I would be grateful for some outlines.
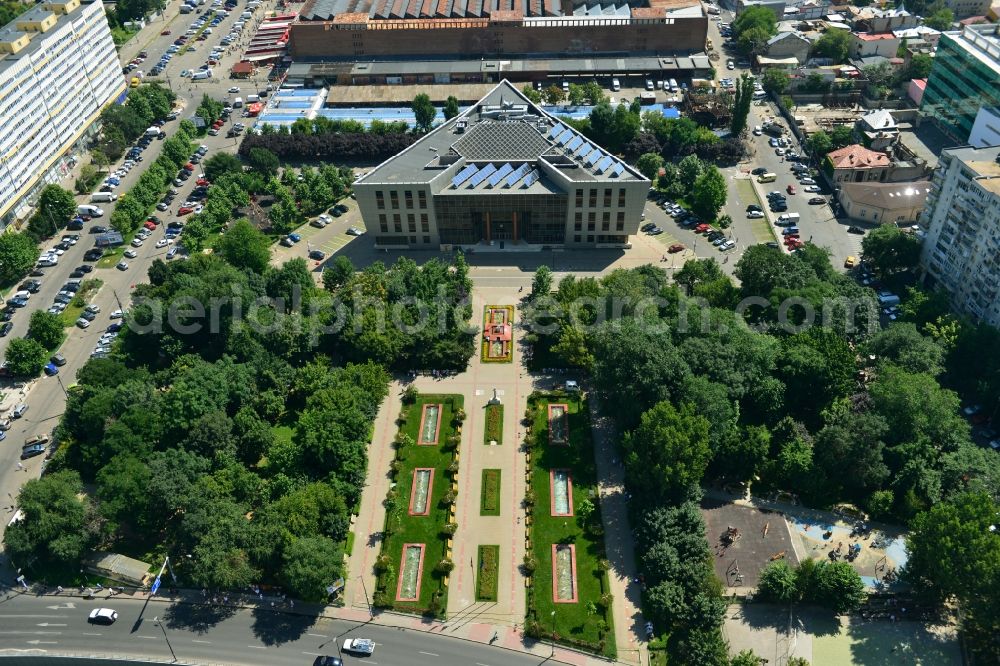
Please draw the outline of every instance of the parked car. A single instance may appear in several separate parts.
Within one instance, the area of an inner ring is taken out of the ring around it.
[[[118,618],[118,614],[115,610],[108,608],[98,608],[91,611],[88,617],[89,623],[109,625],[114,623]]]

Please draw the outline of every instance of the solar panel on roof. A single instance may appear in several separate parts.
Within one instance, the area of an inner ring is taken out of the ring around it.
[[[505,184],[508,188],[513,186],[515,184],[529,172],[531,168],[530,164],[526,163],[523,164],[508,177]]]
[[[613,170],[613,175],[618,176],[622,175],[624,171],[624,164],[617,162]]]
[[[497,186],[503,178],[510,174],[514,169],[510,163],[506,163],[489,178],[488,185],[492,188]]]
[[[598,164],[596,169],[597,173],[603,173],[613,164],[615,160],[609,156],[605,156]]]
[[[586,143],[577,153],[577,157],[582,159],[589,155],[589,154],[595,150],[595,148],[592,144]]]
[[[530,187],[532,185],[540,179],[540,172],[536,169],[531,172],[525,179],[523,185],[524,188]]]
[[[566,150],[571,152],[577,149],[584,141],[584,139],[578,135],[570,141],[566,146]]]
[[[574,132],[570,129],[567,129],[558,136],[557,141],[558,145],[562,145],[566,143],[574,136]]]
[[[561,123],[557,123],[557,125],[551,129],[548,135],[550,139],[554,138],[562,132],[565,128]]]
[[[469,182],[470,187],[476,187],[497,170],[493,164],[489,164],[472,176]]]
[[[591,153],[586,160],[586,163],[588,166],[592,166],[605,156],[603,152],[598,149]]]
[[[475,164],[470,164],[455,176],[453,177],[452,186],[457,188],[472,176],[478,169]]]

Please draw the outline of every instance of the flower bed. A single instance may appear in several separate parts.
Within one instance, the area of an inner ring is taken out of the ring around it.
[[[507,363],[512,362],[513,352],[513,332],[514,306],[510,305],[501,306],[497,305],[488,305],[484,307],[483,328],[481,343],[481,358],[482,362]]]
[[[481,515],[492,516],[500,516],[500,495],[501,469],[485,469],[482,471],[481,492],[481,504],[480,511]]]
[[[379,575],[374,596],[374,604],[402,611],[440,615],[446,607],[447,595],[446,577],[450,567],[449,536],[445,526],[451,522],[455,487],[452,475],[456,468],[453,436],[460,435],[460,425],[455,417],[464,403],[461,395],[418,395],[412,404],[404,405],[396,441],[396,458],[393,463],[393,479],[396,484],[385,499],[386,519],[381,555],[377,564]],[[422,546],[420,572],[415,580],[412,569],[404,584],[402,576],[407,560],[404,556],[407,547]],[[428,406],[434,406],[438,413],[434,415],[436,443],[419,445],[418,441],[426,425]],[[426,483],[426,494],[418,486]],[[427,512],[421,514],[416,510],[422,508]],[[409,589],[415,581],[416,591]]]
[[[503,404],[490,404],[486,406],[485,412],[486,422],[484,432],[484,444],[490,445],[492,441],[502,445],[503,425]]]
[[[478,550],[478,562],[476,584],[476,601],[496,601],[498,596],[499,545],[479,545]]]

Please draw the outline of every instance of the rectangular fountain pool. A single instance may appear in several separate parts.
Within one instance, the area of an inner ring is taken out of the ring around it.
[[[413,472],[408,514],[412,516],[425,516],[429,514],[433,483],[434,473],[434,468],[416,468]]]
[[[425,547],[425,544],[407,544],[403,546],[397,590],[396,601],[418,601],[419,593]]]
[[[550,471],[550,495],[551,499],[550,512],[551,516],[573,516],[572,485],[572,478],[569,470],[565,469],[554,469]]]
[[[418,440],[417,444],[426,446],[437,445],[440,431],[440,421],[442,410],[442,405],[435,403],[423,404]]]
[[[552,544],[552,582],[553,602],[558,603],[578,603],[578,593],[576,582],[575,544]]]

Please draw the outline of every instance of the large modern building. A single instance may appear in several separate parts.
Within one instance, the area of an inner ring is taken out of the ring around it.
[[[64,177],[70,167],[70,149],[80,144],[104,107],[124,95],[126,87],[102,3],[81,4],[79,0],[48,2],[36,5],[0,30],[0,143],[0,220],[4,226],[27,216],[33,196],[41,187]]]
[[[629,236],[637,233],[650,182],[638,172],[536,106],[505,79],[463,114],[442,124],[402,152],[383,163],[355,182],[354,189],[365,223],[379,248],[443,249],[474,246],[511,249],[545,245],[572,248],[626,247]]]
[[[982,107],[1000,106],[1000,24],[977,24],[965,26],[961,32],[946,32],[941,37],[921,103],[921,112],[933,118],[950,137],[961,144],[968,143],[978,110]]]
[[[342,60],[359,62],[416,56],[456,60],[508,58],[575,58],[608,55],[624,58],[654,55],[692,55],[705,51],[708,19],[698,0],[564,0],[336,0],[308,0],[301,13],[302,20],[291,25],[289,51],[295,60]]]
[[[967,146],[943,151],[933,178],[921,224],[926,231],[921,260],[926,283],[948,291],[955,309],[1000,327],[1000,146],[981,148]]]

